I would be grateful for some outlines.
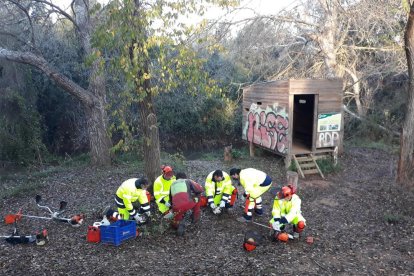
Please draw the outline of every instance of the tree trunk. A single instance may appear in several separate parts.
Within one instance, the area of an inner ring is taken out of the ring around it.
[[[145,173],[151,183],[153,183],[160,172],[160,151],[159,134],[157,122],[157,117],[153,109],[153,100],[151,95],[147,93],[147,95],[143,100],[139,102],[139,112],[143,135],[143,148],[144,160],[145,168],[144,166]]]
[[[401,135],[399,164],[398,165],[398,171],[397,182],[402,185],[409,187],[414,187],[414,161],[413,157],[414,153],[414,54],[414,3],[411,3],[410,10],[405,32],[405,47],[408,69],[409,81],[408,92],[409,96],[406,115],[405,118]]]
[[[149,183],[153,183],[160,172],[160,147],[159,134],[157,122],[157,118],[154,107],[153,97],[151,91],[151,80],[143,76],[149,72],[149,61],[143,53],[139,59],[134,52],[134,44],[139,44],[142,42],[133,41],[129,51],[131,63],[135,66],[139,68],[135,82],[135,86],[136,92],[139,98],[139,113],[143,136],[143,144],[144,164],[145,175],[148,177]],[[140,11],[142,7],[142,2],[139,0],[134,0],[135,9],[134,10],[134,16],[137,17],[141,16]],[[143,37],[147,38],[146,31],[140,26],[137,27],[137,32],[142,34]],[[136,61],[143,58],[142,64]],[[149,189],[152,193],[152,184]]]
[[[86,117],[89,140],[91,160],[93,165],[102,166],[111,165],[111,158],[110,149],[112,145],[111,141],[107,132],[107,115],[105,107],[106,105],[106,92],[104,70],[100,69],[101,57],[97,57],[90,69],[88,89],[96,98],[95,104],[92,108],[86,107]],[[89,11],[90,5],[89,0],[76,0],[74,3],[74,9],[76,14],[75,21],[78,27],[79,42],[80,41],[86,57],[91,55],[94,53],[95,49],[91,47],[91,30],[93,29]]]

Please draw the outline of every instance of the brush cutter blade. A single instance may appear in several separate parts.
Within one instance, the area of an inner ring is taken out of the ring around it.
[[[36,199],[35,197],[36,201],[36,203],[39,204],[41,200],[41,196],[40,195],[36,195]]]
[[[67,202],[66,201],[62,201],[60,202],[59,211],[63,211],[66,207],[67,206]]]

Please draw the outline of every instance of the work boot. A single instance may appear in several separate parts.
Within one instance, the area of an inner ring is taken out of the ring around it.
[[[299,239],[300,235],[300,233],[298,232],[293,232],[293,238],[295,239]]]
[[[263,215],[263,209],[256,209],[258,208],[254,209],[254,210],[256,214],[256,215],[261,216]]]
[[[185,228],[185,224],[183,219],[181,222],[180,220],[180,222],[177,229],[177,235],[180,236],[184,236]]]
[[[252,218],[249,216],[245,214],[241,217],[237,218],[237,221],[242,222],[248,223],[251,222]]]

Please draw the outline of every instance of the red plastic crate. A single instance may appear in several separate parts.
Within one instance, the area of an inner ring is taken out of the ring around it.
[[[136,224],[135,220],[119,220],[108,226],[100,226],[100,230],[101,242],[106,244],[110,244],[118,246],[123,242],[129,239],[136,238]]]

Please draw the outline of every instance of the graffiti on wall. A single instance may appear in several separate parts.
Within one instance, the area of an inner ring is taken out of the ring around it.
[[[331,132],[318,132],[317,138],[316,145],[317,148],[326,147],[330,147],[339,146],[339,132],[333,131],[329,131]]]
[[[245,126],[243,129],[243,139],[247,140],[264,147],[283,154],[286,154],[288,150],[288,141],[287,137],[288,133],[288,115],[286,112],[285,108],[279,107],[276,103],[272,106],[267,106],[265,110],[252,103],[247,116]]]

